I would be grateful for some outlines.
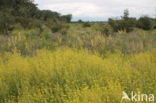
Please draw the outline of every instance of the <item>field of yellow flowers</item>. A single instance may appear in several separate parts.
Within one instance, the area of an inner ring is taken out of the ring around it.
[[[113,54],[109,54],[103,58],[98,55],[89,53],[85,50],[78,50],[66,48],[61,48],[53,52],[45,49],[38,50],[35,55],[31,57],[26,57],[22,56],[17,50],[12,53],[6,53],[0,57],[0,103],[132,103],[127,101],[121,101],[122,91],[138,91],[144,93],[156,94],[156,58],[156,54],[155,50],[144,52],[137,53],[133,55],[124,55],[119,51]]]
[[[134,101],[126,100],[122,100],[123,92],[127,93],[129,97],[132,91],[142,94],[156,94],[156,30],[147,31],[141,30],[136,30],[132,32],[128,33],[121,31],[114,33],[109,36],[106,36],[99,31],[95,29],[97,26],[97,24],[89,28],[85,28],[79,24],[71,24],[69,29],[66,34],[56,33],[52,33],[48,28],[44,28],[43,32],[41,33],[36,29],[17,29],[13,31],[10,35],[0,35],[0,103],[134,103]],[[149,102],[143,101],[138,101],[138,103],[147,103]]]

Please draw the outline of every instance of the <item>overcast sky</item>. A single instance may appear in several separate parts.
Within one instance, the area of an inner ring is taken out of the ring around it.
[[[138,17],[143,15],[147,15],[152,16],[156,15],[156,0],[35,0],[35,3],[37,3],[39,8],[42,9],[49,9],[53,11],[56,11],[62,14],[72,14],[73,16],[73,20],[77,20],[80,19],[89,21],[92,20],[96,21],[97,20],[106,20],[110,17],[118,17],[122,15],[123,14],[123,10],[127,8],[130,12],[130,16],[133,16]]]

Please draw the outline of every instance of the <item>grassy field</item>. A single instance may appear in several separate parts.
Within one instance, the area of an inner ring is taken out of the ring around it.
[[[132,91],[149,94],[156,94],[156,30],[146,31],[141,30],[137,29],[130,33],[128,33],[121,31],[112,34],[108,36],[103,35],[103,34],[99,28],[101,26],[97,23],[93,23],[91,27],[84,28],[81,23],[79,24],[68,24],[69,28],[66,33],[62,32],[52,33],[48,28],[44,27],[44,31],[40,34],[38,29],[32,29],[26,30],[22,29],[17,25],[15,30],[10,33],[12,34],[7,36],[1,35],[0,36],[0,103],[134,103],[133,101],[121,100],[123,90],[129,94]],[[139,103],[149,103],[144,101]]]

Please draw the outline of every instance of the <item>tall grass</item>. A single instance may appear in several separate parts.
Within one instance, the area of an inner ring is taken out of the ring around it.
[[[60,33],[52,33],[46,29],[41,33],[43,34],[38,34],[38,30],[14,31],[12,35],[8,36],[2,36],[1,34],[0,45],[0,54],[2,54],[6,52],[12,52],[12,50],[16,49],[21,52],[22,55],[27,56],[32,56],[36,50],[41,49],[55,50],[56,48],[61,47],[67,47],[77,49],[84,49],[88,50],[93,53],[98,53],[101,55],[105,55],[106,52],[110,52],[113,53],[117,50],[122,51],[122,53],[127,54],[140,53],[138,52],[146,51],[150,50],[156,47],[156,42],[155,44],[156,37],[155,32],[154,30],[150,32],[150,31],[147,32],[138,30],[134,32],[130,33],[127,33],[123,31],[119,31],[119,32],[109,36],[105,36],[92,28],[86,28],[87,30],[86,31],[78,25],[76,26],[71,28],[66,35],[64,35]]]
[[[3,103],[121,103],[122,91],[139,91],[145,93],[156,93],[155,87],[156,77],[155,72],[156,74],[155,66],[156,68],[156,55],[154,50],[150,52],[144,52],[136,54],[132,56],[124,56],[120,52],[108,55],[106,58],[102,58],[97,55],[90,54],[86,51],[80,50],[80,51],[63,48],[53,52],[44,49],[42,50],[38,50],[36,54],[32,57],[23,57],[16,51],[13,53],[7,53],[0,57],[0,102]],[[124,102],[127,103],[127,101]]]
[[[155,30],[148,31],[138,30],[133,31],[135,32],[127,33],[124,31],[120,31],[116,33],[112,33],[110,36],[108,32],[103,31],[103,25],[96,23],[91,24],[91,26],[83,29],[83,24],[69,24],[70,28],[65,33],[61,32],[53,32],[48,28],[43,26],[43,30],[41,33],[38,29],[26,30],[28,29],[23,30],[22,28],[15,29],[11,34],[6,36],[0,34],[0,103],[122,103],[130,103],[127,101],[121,101],[122,91],[126,91],[128,93],[131,91],[137,91],[141,93],[156,94],[155,86],[156,78],[155,71],[156,63],[156,39]],[[110,27],[105,27],[106,31]]]

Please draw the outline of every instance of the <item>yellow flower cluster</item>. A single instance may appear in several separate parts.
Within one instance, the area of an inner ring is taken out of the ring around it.
[[[148,93],[156,93],[155,87],[156,79],[156,55],[155,51],[151,51],[137,54],[130,56],[123,56],[120,52],[115,54],[110,55],[105,58],[102,58],[96,55],[92,55],[84,51],[80,50],[80,51],[63,48],[53,52],[46,50],[38,50],[35,56],[29,57],[22,57],[19,53],[15,52],[13,54],[7,53],[0,57],[0,103],[121,103],[122,91],[138,91]],[[127,101],[124,103],[128,103]]]

